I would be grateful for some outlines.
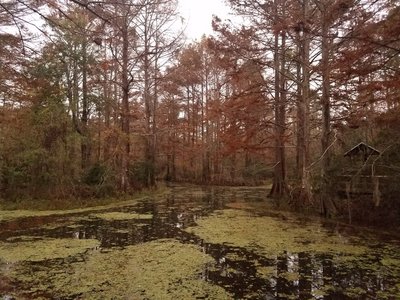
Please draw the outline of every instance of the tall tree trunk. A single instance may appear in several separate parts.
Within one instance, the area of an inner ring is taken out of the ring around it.
[[[330,161],[330,153],[329,149],[330,141],[330,124],[331,120],[330,111],[331,106],[330,99],[330,69],[329,65],[330,47],[329,43],[330,43],[328,35],[329,33],[329,27],[325,10],[324,9],[322,19],[322,58],[321,62],[322,74],[322,136],[321,140],[322,152],[322,158],[321,175],[323,182],[323,184],[327,184],[327,172],[329,167]]]
[[[318,6],[322,15],[322,21],[321,32],[322,38],[321,45],[321,49],[322,88],[322,125],[321,148],[321,197],[320,210],[323,215],[326,216],[332,215],[336,213],[336,206],[329,192],[329,187],[330,181],[328,173],[331,157],[330,145],[331,141],[331,116],[330,109],[331,111],[330,92],[330,62],[331,40],[329,36],[330,19],[327,13],[329,6],[329,2],[324,2]]]
[[[154,171],[154,151],[153,142],[154,138],[153,133],[154,119],[153,121],[154,114],[153,110],[154,110],[151,91],[150,54],[150,37],[148,19],[147,13],[143,22],[144,30],[143,28],[144,56],[144,99],[146,122],[146,133],[145,137],[146,143],[145,157],[147,169],[146,172],[147,173],[146,184],[148,186],[152,186],[155,184]],[[146,9],[147,12],[147,6]]]
[[[127,20],[124,20],[123,26],[121,30],[122,38],[122,97],[122,112],[121,116],[122,120],[122,131],[124,135],[124,145],[121,156],[121,188],[125,193],[129,187],[128,178],[128,162],[130,151],[130,125],[129,114],[130,116],[129,107],[129,89],[130,85],[128,77],[128,60],[129,54],[128,27]]]
[[[152,122],[151,135],[150,154],[149,156],[150,160],[149,160],[151,165],[149,177],[149,182],[150,186],[155,186],[156,184],[155,172],[156,164],[157,139],[156,124],[156,117],[157,99],[158,95],[157,90],[157,80],[155,80],[154,85],[153,105],[152,114]]]
[[[301,35],[299,31],[297,34],[297,46],[298,58],[296,64],[296,77],[297,81],[296,102],[296,110],[297,114],[296,125],[296,175],[298,179],[302,179],[303,165],[304,165],[303,158],[304,158],[303,154],[304,136],[305,138],[304,129],[304,125],[305,111],[303,103],[302,86],[302,59],[303,61],[302,52],[302,48]]]
[[[149,61],[148,54],[145,54],[144,63],[144,99],[146,119],[146,133],[145,137],[146,143],[145,158],[148,169],[147,170],[147,179],[146,185],[150,187],[152,179],[152,170],[151,172],[152,164],[152,138],[153,140],[152,133],[152,114],[151,101],[150,82]],[[146,46],[145,52],[148,51]]]
[[[111,96],[111,89],[110,82],[112,78],[112,74],[111,76],[106,70],[102,75],[103,75],[103,87],[104,109],[104,123],[107,134],[106,133],[103,149],[103,157],[104,161],[108,161],[110,157],[110,152],[111,142],[109,134],[111,122],[111,106],[112,108],[111,101],[112,97]],[[107,51],[105,46],[104,49],[104,60],[107,60]]]
[[[282,39],[281,48],[279,45],[279,33],[275,33],[274,44],[274,61],[275,83],[275,100],[274,104],[275,106],[274,110],[275,114],[275,128],[274,132],[275,138],[275,154],[276,164],[274,168],[274,175],[272,188],[269,195],[278,199],[284,196],[287,190],[286,183],[286,160],[284,136],[285,132],[286,102],[285,79],[284,75],[285,67],[285,34],[282,34]],[[274,0],[274,5],[276,23],[278,21],[278,0]]]
[[[155,186],[156,184],[155,172],[156,164],[157,139],[157,119],[158,95],[158,67],[159,69],[158,62],[159,51],[158,38],[158,33],[156,33],[155,42],[155,46],[154,53],[155,51],[154,64],[154,91],[152,105],[152,122],[151,135],[152,139],[151,148],[151,157],[150,161],[152,166],[150,172],[150,186]]]
[[[82,106],[81,125],[82,137],[81,148],[81,152],[82,168],[85,169],[88,167],[90,152],[90,145],[88,127],[88,113],[89,115],[88,106],[88,97],[87,74],[87,40],[85,36],[82,45],[82,67],[81,65],[82,71]]]
[[[207,121],[205,119],[206,113],[205,111],[206,107],[207,87],[208,82],[207,81],[207,74],[203,80],[202,79],[201,90],[200,102],[201,108],[201,131],[202,153],[202,182],[206,184],[209,180],[209,164],[208,145],[208,141],[207,143],[208,137],[205,135],[209,136],[206,128],[206,123]]]
[[[209,75],[208,70],[206,70],[205,79],[205,91],[204,100],[202,108],[202,126],[203,145],[205,141],[205,149],[202,151],[205,151],[203,161],[203,180],[208,183],[209,183],[211,179],[210,168],[210,141],[211,143],[210,134],[210,124],[208,119],[209,113],[208,107],[209,97]],[[204,125],[205,122],[205,127]]]
[[[302,137],[301,140],[302,144],[298,145],[301,149],[301,167],[302,165],[301,174],[301,198],[308,202],[311,198],[311,191],[310,174],[308,169],[309,159],[309,146],[310,140],[309,117],[310,93],[310,66],[309,62],[310,58],[310,35],[307,26],[302,31],[301,47],[302,81],[301,83],[302,97],[300,106],[301,110],[301,116],[300,125]],[[308,0],[303,0],[303,21],[305,25],[308,17]]]

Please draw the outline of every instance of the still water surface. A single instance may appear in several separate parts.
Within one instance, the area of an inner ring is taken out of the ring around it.
[[[108,297],[112,299],[285,299],[400,299],[400,245],[398,240],[392,236],[306,218],[273,210],[273,205],[266,200],[267,190],[263,188],[184,187],[175,185],[167,194],[153,198],[146,198],[134,203],[95,211],[63,215],[21,217],[0,222],[0,296],[4,299],[103,299]],[[130,274],[115,268],[124,268],[129,264],[134,266]],[[172,260],[161,259],[163,253]],[[67,253],[58,251],[67,248]],[[186,259],[185,252],[191,256]],[[193,266],[191,260],[197,260]]]

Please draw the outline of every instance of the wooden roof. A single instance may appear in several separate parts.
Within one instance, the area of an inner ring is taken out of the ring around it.
[[[367,157],[373,155],[380,155],[381,153],[380,151],[370,146],[365,143],[362,142],[358,144],[345,153],[344,156],[348,156],[350,157],[355,156],[361,154],[365,157]]]

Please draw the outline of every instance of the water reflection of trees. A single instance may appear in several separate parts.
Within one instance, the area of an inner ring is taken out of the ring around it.
[[[312,295],[312,287],[311,280],[312,276],[311,261],[311,255],[305,252],[301,252],[298,254],[299,276],[299,299],[302,300],[310,299]]]
[[[27,223],[17,222],[5,224],[2,234],[3,239],[8,237],[9,230],[17,228],[20,235],[30,235],[47,236],[56,238],[65,237],[97,239],[101,241],[101,248],[122,247],[164,238],[173,238],[182,242],[199,245],[203,251],[214,258],[215,263],[206,266],[200,277],[221,286],[233,294],[235,299],[285,299],[290,298],[301,299],[352,299],[344,293],[348,288],[359,287],[366,291],[365,298],[378,299],[378,292],[388,290],[397,284],[396,279],[384,270],[380,262],[381,256],[356,257],[353,262],[339,259],[339,254],[317,254],[310,252],[291,253],[283,252],[275,257],[267,257],[259,254],[261,249],[247,249],[221,244],[208,244],[198,237],[183,230],[189,226],[194,226],[197,218],[207,215],[216,209],[224,208],[224,202],[240,200],[253,201],[254,194],[238,189],[227,190],[216,188],[196,189],[196,195],[192,195],[190,191],[174,193],[167,196],[163,203],[148,199],[136,205],[120,208],[125,212],[152,214],[152,220],[128,220],[110,221],[95,219],[77,221],[74,227],[64,226],[51,229],[41,229],[43,223],[60,221],[47,218],[30,220],[36,225],[29,228]],[[267,275],[259,271],[263,268],[271,270]],[[365,267],[373,264],[373,268]],[[353,299],[360,299],[355,295]]]
[[[394,278],[383,277],[381,272],[375,272],[371,269],[364,269],[350,263],[345,263],[341,261],[340,255],[328,254],[316,254],[309,252],[301,252],[297,254],[283,252],[273,259],[269,259],[244,248],[231,247],[227,245],[205,244],[205,251],[215,258],[216,265],[207,267],[203,275],[205,279],[221,286],[233,294],[235,298],[258,299],[321,299],[325,300],[344,299],[378,299],[380,291],[389,290],[396,282]],[[274,269],[268,276],[264,276],[257,271],[263,267]]]

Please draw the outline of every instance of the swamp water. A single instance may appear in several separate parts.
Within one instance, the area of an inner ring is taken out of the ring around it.
[[[206,188],[177,186],[164,195],[111,207],[52,214],[30,212],[29,216],[19,213],[0,212],[0,298],[5,299],[400,299],[400,241],[390,236],[310,219],[272,210],[272,205],[265,200],[268,190],[261,188]]]

